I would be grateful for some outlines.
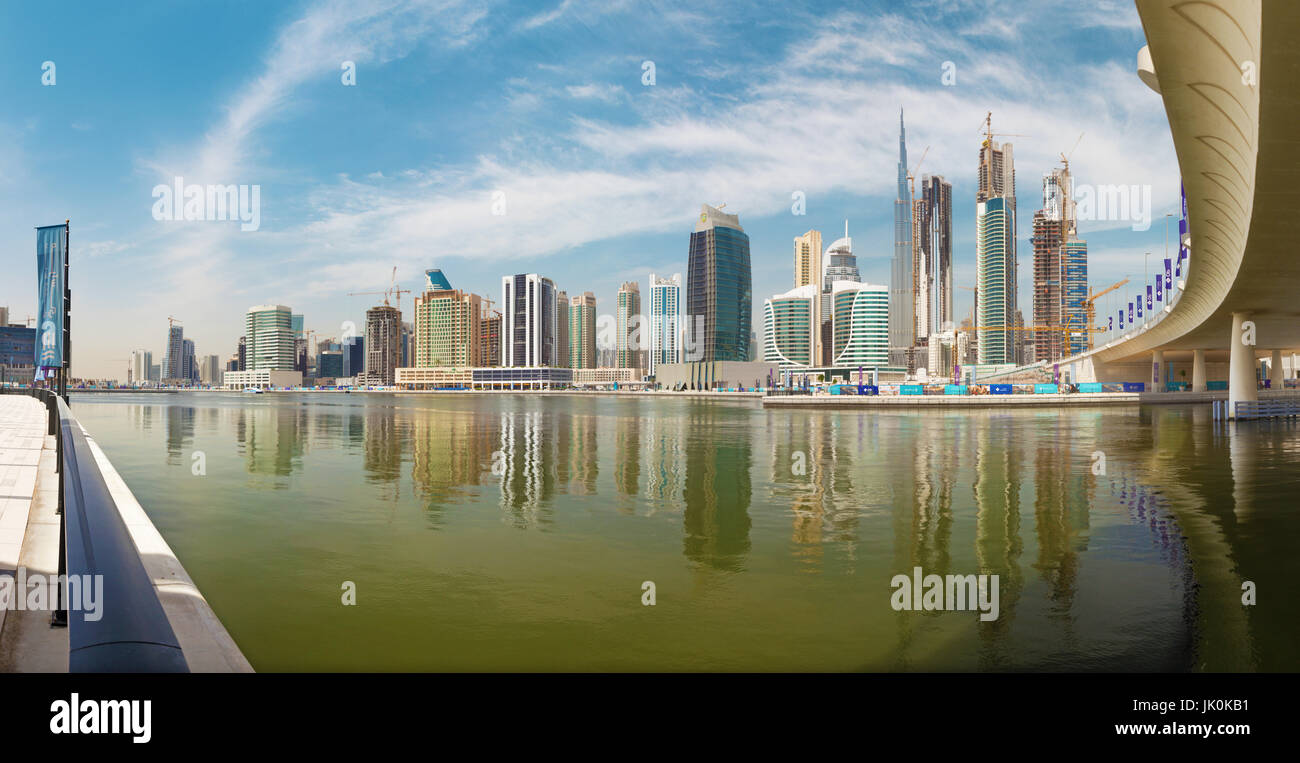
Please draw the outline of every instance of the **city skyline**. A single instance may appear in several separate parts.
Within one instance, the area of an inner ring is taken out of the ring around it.
[[[104,60],[104,36],[119,23],[88,10],[54,49],[31,40],[5,39],[17,70],[28,57],[37,84],[44,59],[59,64],[57,86],[0,83],[1,94],[29,121],[0,120],[11,147],[0,153],[0,169],[15,182],[0,217],[5,258],[23,266],[33,224],[71,218],[72,287],[79,307],[115,317],[101,325],[74,324],[75,375],[125,378],[124,357],[135,347],[159,353],[160,321],[175,314],[201,351],[228,357],[239,337],[238,314],[250,304],[289,303],[322,335],[363,320],[371,302],[348,291],[386,287],[395,264],[398,283],[413,289],[429,266],[455,267],[459,288],[489,295],[503,272],[544,272],[571,293],[590,290],[611,305],[620,283],[685,270],[682,225],[703,200],[743,214],[753,245],[753,317],[761,315],[762,299],[789,288],[789,239],[809,229],[837,230],[849,219],[863,280],[887,284],[897,135],[887,116],[906,109],[913,155],[930,146],[923,170],[953,182],[954,283],[974,283],[972,142],[986,110],[1006,129],[1033,137],[1015,140],[1021,172],[1037,178],[1082,131],[1087,134],[1072,157],[1080,182],[1153,186],[1152,228],[1136,233],[1123,221],[1085,221],[1092,283],[1140,270],[1141,253],[1161,249],[1160,216],[1177,205],[1177,172],[1159,100],[1131,77],[1133,51],[1142,39],[1137,17],[1128,4],[1096,9],[1037,6],[1006,14],[964,4],[898,13],[882,3],[852,13],[816,5],[801,6],[773,33],[723,18],[706,31],[692,21],[701,11],[664,12],[635,43],[621,27],[640,11],[567,3],[550,10],[456,4],[440,15],[404,3],[388,14],[371,7],[307,3],[287,9],[234,8],[228,25],[209,26],[164,6],[147,22],[172,28],[168,45],[193,47],[164,82],[170,102],[148,81],[135,81],[134,61]],[[237,222],[157,222],[149,189],[179,177],[194,183],[260,184],[262,210],[259,230],[242,232]],[[384,96],[395,88],[472,100],[485,112],[505,109],[508,125],[464,129],[418,97],[400,106]],[[0,296],[16,317],[36,312],[25,265]],[[1078,100],[1060,94],[1059,81],[1081,77],[1104,83],[1107,94]],[[532,51],[596,29],[594,46],[568,46],[559,61]],[[62,194],[67,176],[123,189],[118,194]],[[1064,22],[1059,36],[1027,35],[1034,19],[1050,15]],[[527,143],[530,161],[516,163],[523,128],[555,144]],[[481,72],[467,53],[501,55],[506,64]],[[357,64],[356,86],[340,83],[340,57]],[[124,104],[139,114],[116,125],[88,114],[120,114]],[[350,137],[340,150],[332,132],[311,126],[337,123]],[[117,82],[112,105],[95,92],[105,77]],[[970,293],[957,291],[953,311],[960,318],[970,309]],[[504,189],[506,215],[492,217],[493,190]],[[368,138],[397,121],[408,124],[382,142]],[[39,141],[55,133],[66,149],[54,156]],[[790,214],[795,192],[804,194],[806,216]],[[644,61],[655,62],[654,85],[642,85]],[[945,61],[955,64],[956,85],[941,82]],[[294,30],[315,24],[320,36],[299,40]],[[1022,273],[1020,303],[1028,305],[1028,275]],[[803,114],[798,126],[775,115]],[[221,47],[232,56],[201,55]],[[1023,252],[1030,230],[1019,228]]]

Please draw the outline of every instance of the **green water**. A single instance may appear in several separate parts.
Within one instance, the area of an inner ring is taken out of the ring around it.
[[[592,670],[970,671],[985,670],[1296,670],[1297,617],[1290,605],[1300,567],[1294,497],[1300,484],[1300,428],[1275,422],[1217,430],[1206,406],[956,412],[764,411],[756,402],[598,396],[181,394],[74,395],[73,411],[109,456],[255,668],[261,671]],[[999,617],[984,623],[977,612],[895,612],[890,580],[919,566],[928,574],[998,574]],[[1256,583],[1258,604],[1242,606],[1241,585]],[[356,606],[342,604],[344,581],[356,583]],[[644,581],[655,583],[655,606],[642,605]]]

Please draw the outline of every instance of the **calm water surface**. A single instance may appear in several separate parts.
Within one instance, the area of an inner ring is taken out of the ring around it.
[[[74,413],[106,452],[256,669],[261,671],[446,670],[1087,670],[1297,670],[1295,595],[1300,541],[1293,508],[1300,485],[1300,431],[1294,423],[1216,428],[1206,406],[963,412],[764,411],[754,402],[578,396],[481,395],[463,396],[179,393],[74,395]],[[918,565],[926,574],[999,574],[1000,618],[982,623],[975,612],[895,612],[890,605],[891,578]],[[1259,604],[1241,606],[1242,581],[1256,583]],[[340,604],[342,582],[356,582],[357,606]],[[641,605],[643,580],[656,583],[657,605]],[[207,474],[194,475],[199,452]]]

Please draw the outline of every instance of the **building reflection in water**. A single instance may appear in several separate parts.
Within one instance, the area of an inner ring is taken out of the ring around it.
[[[736,437],[726,426],[726,413],[718,403],[694,408],[686,433],[686,472],[684,488],[684,554],[692,561],[711,568],[728,571],[743,571],[751,545],[749,535],[751,524],[749,513],[753,487],[751,483],[752,441],[748,435]]]
[[[247,471],[252,474],[275,476],[290,476],[300,467],[307,435],[307,413],[300,406],[274,405],[259,405],[237,409],[234,426],[238,448],[245,459]],[[286,483],[278,480],[274,486],[278,489],[288,488]]]

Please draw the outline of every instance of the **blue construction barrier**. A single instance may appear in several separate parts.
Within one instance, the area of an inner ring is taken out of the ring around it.
[[[1185,382],[1170,381],[1165,383],[1165,391],[1170,392],[1179,392],[1190,388],[1190,384]]]
[[[1034,394],[1059,394],[1059,386],[1055,384],[1034,384]]]
[[[917,384],[913,384],[911,385],[905,384],[899,386],[899,395],[924,395],[924,386]]]
[[[945,395],[965,395],[968,393],[968,389],[966,385],[959,385],[950,384],[945,385],[944,392]]]
[[[877,395],[880,393],[877,385],[858,385],[858,395]]]
[[[1001,395],[1009,395],[1013,393],[1013,389],[1011,384],[992,384],[988,386],[990,394]]]
[[[1145,392],[1145,383],[1137,382],[1123,382],[1123,392]]]
[[[1207,381],[1206,386],[1207,391],[1226,391],[1228,388],[1228,381]]]
[[[1080,393],[1101,393],[1105,391],[1103,385],[1100,383],[1081,383],[1078,385]]]

